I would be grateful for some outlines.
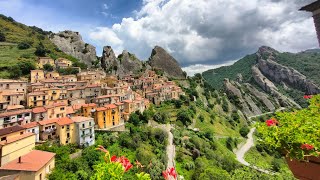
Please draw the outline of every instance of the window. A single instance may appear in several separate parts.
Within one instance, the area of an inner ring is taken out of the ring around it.
[[[62,129],[64,129],[64,126],[62,126]]]
[[[54,132],[52,133],[53,137],[56,133]]]
[[[42,173],[40,173],[39,176],[39,180],[42,180]]]
[[[22,115],[20,114],[16,116],[18,117],[16,118],[22,118]]]
[[[86,127],[85,126],[84,122],[82,125],[82,128]]]
[[[2,141],[6,140],[6,137],[2,137],[1,140]]]
[[[66,144],[68,144],[68,140],[66,140]]]
[[[91,126],[91,122],[89,122],[89,126]]]
[[[67,138],[71,137],[70,136],[70,133],[67,133]]]
[[[20,132],[20,135],[24,134],[22,133],[24,132]]]
[[[61,111],[65,109],[63,106],[62,108],[60,108]]]
[[[32,129],[32,133],[35,133],[35,129]]]
[[[11,119],[9,117],[5,117],[4,119],[5,121],[9,121]]]
[[[26,113],[25,116],[26,117],[30,116],[30,113]]]
[[[82,135],[86,134],[85,133],[85,131],[82,131]]]
[[[67,130],[71,129],[70,128],[70,125],[67,125]]]

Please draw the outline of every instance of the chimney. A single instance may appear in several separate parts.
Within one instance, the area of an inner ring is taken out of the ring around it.
[[[18,159],[18,163],[22,163],[21,160],[21,155]]]

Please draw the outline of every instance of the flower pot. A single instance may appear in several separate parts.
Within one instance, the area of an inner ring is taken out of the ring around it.
[[[293,159],[291,160],[288,158],[286,158],[287,163],[290,169],[296,178],[300,179],[301,180],[320,180],[320,158],[311,156],[312,157],[308,157],[309,162],[301,161]]]

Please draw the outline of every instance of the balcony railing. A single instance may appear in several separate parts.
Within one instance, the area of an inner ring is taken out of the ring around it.
[[[86,127],[81,126],[80,129],[88,129],[93,127],[93,125],[88,125],[90,126],[84,126]]]
[[[56,131],[56,127],[48,129],[47,129],[42,132],[48,134]]]
[[[90,136],[94,133],[89,133],[91,132],[83,134],[82,133],[81,137],[85,137]]]

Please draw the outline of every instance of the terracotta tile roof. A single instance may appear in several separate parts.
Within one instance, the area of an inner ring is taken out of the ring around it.
[[[90,117],[79,116],[75,116],[77,117],[71,117],[72,121],[77,122],[82,122],[92,120],[94,119]]]
[[[118,107],[114,104],[110,104],[103,106],[107,108],[110,109],[108,108],[113,109]]]
[[[10,82],[23,83],[28,83],[25,81],[18,80],[8,79],[0,79],[0,82]]]
[[[105,107],[100,107],[95,110],[97,111],[104,111],[108,109]]]
[[[36,134],[29,132],[27,133],[25,133],[21,135],[10,138],[8,138],[6,139],[8,140],[0,141],[0,145],[2,146],[13,143],[20,140],[25,138],[28,137],[33,136]]]
[[[119,106],[125,104],[121,102],[117,102],[117,103],[114,104],[117,105]]]
[[[7,108],[7,110],[22,109],[24,109],[24,106],[22,105],[8,105]]]
[[[6,128],[0,129],[0,136],[1,136],[15,132],[16,132],[26,129],[18,125],[15,126],[8,127]]]
[[[128,103],[132,103],[132,100],[125,100],[122,102]]]
[[[100,84],[93,84],[91,85],[87,85],[88,88],[100,87]]]
[[[67,117],[62,117],[64,118],[58,118],[58,119],[56,123],[61,126],[66,125],[74,123],[73,122],[71,119]]]
[[[32,128],[38,126],[39,126],[38,122],[30,122],[32,123],[28,123],[24,125],[21,126],[26,129]]]
[[[83,107],[94,107],[98,106],[94,103],[89,103],[91,104],[85,104],[81,106]]]
[[[6,117],[20,114],[24,113],[28,113],[32,112],[32,109],[23,109],[21,110],[13,111],[1,113],[0,116],[1,117]]]
[[[78,110],[82,108],[81,107],[85,104],[76,104],[72,105],[72,107],[74,110]]]
[[[32,112],[36,114],[39,113],[47,112],[47,109],[44,107],[35,107],[37,108],[33,108],[32,111]]]
[[[66,112],[67,114],[71,114],[75,113],[73,107],[71,106],[67,106],[66,108]]]
[[[62,106],[66,106],[66,104],[62,102],[57,102],[59,103],[54,103],[51,105],[45,106],[48,108],[57,107]]]
[[[38,91],[40,92],[36,92],[28,93],[28,96],[35,96],[42,95],[46,95],[46,93],[44,92]]]
[[[7,92],[3,92],[0,94],[4,96],[17,95],[21,95],[25,94],[21,91],[22,92],[10,91],[5,91]]]
[[[54,158],[55,154],[50,152],[36,150],[32,150],[32,151],[25,155],[21,157],[21,163],[17,162],[20,160],[18,159],[16,159],[1,167],[0,166],[0,170],[9,170],[28,171],[36,172],[38,171],[45,166],[48,162]]]
[[[37,122],[41,125],[44,125],[56,123],[58,120],[56,117],[55,119],[50,119],[44,120]]]

